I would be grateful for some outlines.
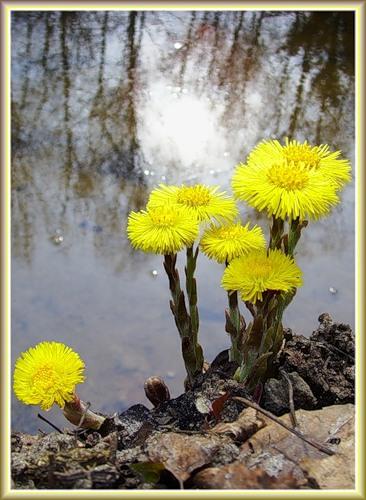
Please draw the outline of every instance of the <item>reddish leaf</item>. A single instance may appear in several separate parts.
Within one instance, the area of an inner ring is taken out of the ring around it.
[[[212,412],[217,422],[218,421],[220,420],[221,413],[223,409],[225,403],[229,398],[231,393],[227,392],[226,393],[218,398],[212,402]]]

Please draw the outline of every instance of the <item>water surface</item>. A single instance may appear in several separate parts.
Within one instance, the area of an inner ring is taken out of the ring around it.
[[[29,346],[43,340],[58,340],[75,348],[87,363],[87,381],[79,390],[81,397],[103,411],[119,411],[136,402],[144,402],[143,383],[147,376],[157,374],[165,377],[173,395],[181,393],[184,371],[180,356],[180,342],[168,307],[169,293],[160,258],[132,251],[124,232],[128,211],[143,208],[150,190],[160,182],[218,184],[228,190],[234,166],[262,139],[291,137],[341,149],[354,164],[354,90],[353,13],[344,12],[110,12],[15,12],[12,21],[12,361]],[[336,320],[354,324],[354,182],[342,193],[342,202],[328,218],[308,226],[298,248],[297,260],[304,272],[304,284],[286,313],[285,324],[308,336],[316,328],[318,315],[327,310]],[[222,268],[201,255],[198,264],[199,303],[201,319],[201,339],[208,361],[228,345],[223,316],[227,296],[219,287]],[[36,418],[37,409],[23,406],[13,398],[13,425],[27,432],[47,427]],[[242,218],[255,220],[266,229],[266,221],[245,206],[241,206]],[[65,425],[58,410],[49,413],[54,424]]]

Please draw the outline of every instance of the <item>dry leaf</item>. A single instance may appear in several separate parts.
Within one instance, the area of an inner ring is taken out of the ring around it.
[[[158,462],[163,464],[165,468],[173,474],[178,480],[182,486],[184,481],[188,479],[193,471],[211,462],[213,456],[217,451],[220,445],[219,441],[202,436],[197,435],[193,436],[170,432],[163,434],[150,437],[147,442],[146,449],[149,459],[153,462]]]
[[[255,433],[266,425],[264,418],[261,417],[255,409],[251,408],[247,408],[242,411],[237,420],[231,423],[220,423],[211,429],[211,432],[219,434],[227,434],[232,436],[236,441],[243,442],[250,438]]]
[[[221,415],[221,413],[223,409],[225,402],[229,399],[230,395],[228,391],[221,396],[214,400],[211,404],[212,408],[212,412],[217,422],[218,420],[219,422]]]
[[[304,442],[274,422],[267,419],[267,426],[258,432],[243,444],[241,448],[240,459],[248,468],[261,468],[270,475],[277,477],[281,474],[292,474],[299,479],[312,478],[314,484],[318,484],[322,488],[340,488],[345,489],[354,488],[354,405],[348,404],[346,405],[336,405],[313,411],[297,410],[296,416],[300,429],[303,433],[332,448],[337,453],[330,457]],[[279,418],[289,425],[292,425],[288,414]],[[337,438],[341,438],[339,444],[331,444],[337,442]]]

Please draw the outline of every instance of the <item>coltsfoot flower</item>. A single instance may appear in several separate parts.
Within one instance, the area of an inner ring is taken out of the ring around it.
[[[244,226],[239,223],[232,224],[228,223],[220,226],[212,225],[204,233],[200,243],[201,251],[210,258],[215,260],[220,263],[228,262],[235,258],[246,254],[251,251],[265,248],[265,239],[261,228],[255,225],[251,230],[248,223]]]
[[[83,373],[85,365],[79,355],[70,348],[62,343],[45,341],[40,343],[24,352],[20,355],[15,364],[13,389],[17,398],[25,404],[38,405],[44,410],[49,410],[55,403],[63,408],[66,403],[72,401],[74,397],[75,386],[85,380]]]
[[[249,156],[248,161],[249,165],[252,161],[256,164],[270,167],[275,164],[281,164],[284,159],[290,165],[303,167],[309,170],[313,169],[322,173],[329,182],[334,182],[338,188],[343,187],[345,183],[349,182],[351,178],[351,167],[350,162],[346,159],[341,159],[341,151],[331,152],[329,146],[325,144],[318,146],[311,146],[306,140],[304,143],[286,138],[284,146],[277,140],[263,141],[256,146]]]
[[[290,163],[282,159],[277,162],[261,162],[256,159],[247,164],[238,164],[232,180],[232,186],[235,196],[260,211],[264,210],[270,215],[283,219],[317,219],[328,214],[331,208],[339,202],[337,194],[337,185],[329,180],[319,169],[309,169],[306,165]]]
[[[198,235],[199,228],[197,219],[192,212],[184,207],[176,205],[152,206],[139,212],[131,212],[128,219],[127,233],[133,247],[148,252],[165,255],[170,254],[174,254],[181,250],[186,246],[191,246]]]
[[[269,252],[268,256],[265,250],[256,251],[236,259],[232,260],[224,272],[221,285],[226,291],[238,291],[243,301],[247,301],[254,303],[263,299],[263,293],[268,290],[287,292],[302,285],[302,275],[301,271],[294,261],[279,250],[276,249]]]
[[[190,186],[168,186],[160,183],[159,187],[153,190],[149,198],[148,207],[149,208],[165,205],[168,203],[177,204],[185,208],[191,212],[193,216],[197,217],[199,221],[206,221],[213,219],[220,221],[228,220],[233,221],[238,214],[238,210],[233,199],[224,192],[219,192],[217,187],[212,187],[201,184]]]

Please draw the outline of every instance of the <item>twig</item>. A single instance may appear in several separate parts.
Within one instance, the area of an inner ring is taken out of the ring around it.
[[[278,424],[307,443],[324,453],[331,456],[335,454],[331,449],[316,441],[311,438],[304,435],[299,431],[297,429],[293,429],[267,410],[265,410],[255,403],[246,398],[242,397],[235,397],[232,399],[239,401],[252,408],[258,411]]]
[[[78,428],[82,428],[81,427],[85,419],[86,415],[87,412],[91,405],[91,404],[92,403],[88,402],[86,403],[85,404],[85,409],[84,407],[83,412],[78,425]]]
[[[37,414],[38,418],[39,418],[48,424],[54,429],[59,432],[59,433],[64,434],[64,432],[51,422],[40,414],[39,413]]]
[[[298,424],[295,412],[295,409],[293,395],[293,386],[291,380],[288,375],[284,370],[280,370],[281,376],[287,381],[288,385],[288,393],[290,412],[290,417],[294,428],[298,427]]]
[[[351,416],[339,425],[329,436],[327,440],[328,441],[333,437],[347,424],[351,421],[353,417]]]
[[[285,337],[282,341],[281,346],[276,356],[276,358],[278,361],[281,355],[284,350],[286,344],[286,340]]]
[[[336,353],[349,358],[350,360],[354,362],[355,360],[354,356],[353,356],[334,346],[329,346],[324,344],[324,343],[316,341],[316,345],[317,345],[326,349],[331,352],[331,353],[336,354]]]
[[[331,358],[331,355],[329,355],[326,360],[323,366],[323,371],[325,371],[327,369],[329,362]]]

